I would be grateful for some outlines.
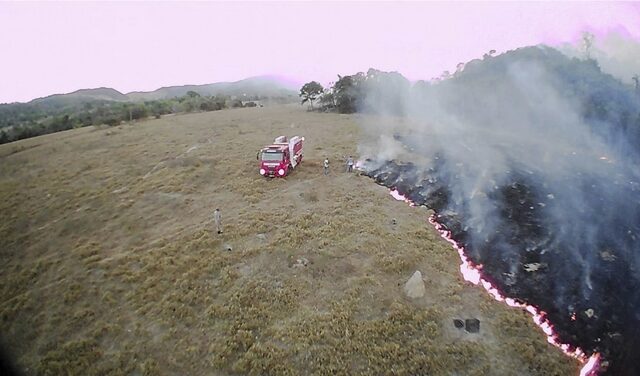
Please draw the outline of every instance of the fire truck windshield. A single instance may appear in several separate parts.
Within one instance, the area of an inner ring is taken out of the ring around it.
[[[272,152],[266,153],[268,152],[263,152],[262,155],[262,161],[271,161],[275,162],[275,161],[279,162],[283,160],[283,153],[279,152]]]

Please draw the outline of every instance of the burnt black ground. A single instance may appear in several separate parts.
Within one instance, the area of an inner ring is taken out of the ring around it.
[[[510,174],[508,181],[487,194],[495,206],[494,214],[499,225],[490,233],[479,231],[468,222],[468,202],[452,202],[450,188],[456,184],[456,174],[440,168],[444,161],[437,158],[434,166],[424,170],[411,163],[386,162],[380,166],[364,167],[367,175],[383,186],[396,189],[416,204],[427,206],[435,211],[439,222],[452,232],[452,237],[461,245],[474,263],[483,265],[483,276],[497,286],[505,295],[538,307],[544,311],[562,342],[579,347],[589,354],[599,351],[605,360],[601,373],[612,375],[640,375],[640,365],[635,361],[640,358],[639,333],[640,282],[632,260],[638,249],[636,236],[639,232],[640,218],[636,201],[625,202],[616,198],[637,196],[636,192],[624,185],[616,186],[611,182],[594,180],[587,177],[566,176],[567,182],[581,182],[574,189],[589,198],[586,205],[576,217],[590,215],[597,230],[581,236],[579,224],[576,231],[565,231],[561,229],[576,227],[554,222],[550,211],[555,201],[569,198],[547,194],[550,188],[533,173],[520,173],[516,167]],[[579,254],[571,253],[577,249]]]

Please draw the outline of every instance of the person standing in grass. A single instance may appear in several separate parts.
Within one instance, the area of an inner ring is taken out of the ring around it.
[[[328,158],[325,157],[324,161],[323,162],[323,172],[325,176],[328,175],[329,171],[329,162]]]
[[[214,219],[214,221],[217,233],[219,234],[223,233],[222,232],[221,213],[219,208],[216,208],[213,215]]]
[[[354,161],[352,157],[353,156],[349,156],[346,163],[347,167],[347,172],[349,173],[353,171]]]

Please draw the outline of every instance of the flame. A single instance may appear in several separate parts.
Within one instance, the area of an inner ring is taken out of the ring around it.
[[[394,188],[394,189],[390,191],[391,196],[395,198],[395,199],[399,201],[403,201],[409,204],[412,204],[412,202],[404,196],[401,194]]]
[[[535,324],[540,327],[547,337],[548,342],[562,350],[566,355],[576,359],[583,364],[580,372],[580,376],[592,376],[597,375],[598,365],[600,360],[600,356],[597,352],[588,357],[581,348],[573,347],[568,344],[561,343],[554,331],[553,326],[546,317],[546,313],[531,305],[517,301],[516,299],[504,296],[500,291],[487,280],[483,278],[481,272],[482,268],[481,264],[474,265],[464,253],[464,249],[451,237],[451,231],[447,230],[443,225],[437,222],[436,215],[431,215],[428,219],[429,223],[436,229],[443,239],[450,243],[457,251],[461,260],[460,269],[462,275],[465,280],[475,285],[480,285],[496,300],[504,303],[511,307],[523,309],[531,314]],[[408,199],[394,188],[390,193],[392,197],[399,201],[404,201],[412,206],[416,205]],[[576,316],[574,312],[572,319]]]
[[[598,366],[600,359],[600,357],[598,353],[594,353],[584,365],[581,370],[580,372],[580,376],[595,376],[597,373]]]

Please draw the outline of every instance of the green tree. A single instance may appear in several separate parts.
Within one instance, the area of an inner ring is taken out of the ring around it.
[[[81,112],[76,115],[77,120],[82,127],[88,126],[93,124],[93,120],[90,112],[88,111],[83,111],[85,112]]]
[[[325,111],[330,111],[336,108],[335,95],[332,88],[328,90],[324,90],[326,91],[320,96],[319,101],[321,105],[321,108]]]
[[[121,120],[117,117],[113,115],[110,115],[103,120],[105,124],[109,125],[110,126],[115,126],[120,124]]]
[[[583,47],[586,60],[590,60],[591,58],[592,47],[595,39],[595,37],[592,33],[588,32],[583,32],[582,35],[582,47]]]
[[[191,112],[200,111],[202,103],[206,102],[206,98],[204,98],[197,93],[193,91],[189,91],[186,95],[178,99],[182,105],[185,112]]]
[[[313,101],[317,99],[324,91],[322,85],[315,81],[311,81],[303,85],[303,87],[301,88],[299,96],[302,98],[301,104],[308,102],[312,111],[313,109]]]
[[[135,120],[142,119],[147,117],[149,112],[147,108],[144,104],[140,103],[135,105],[130,109],[131,113],[131,119]]]
[[[364,73],[360,72],[351,76],[342,76],[338,75],[338,81],[334,84],[333,91],[334,91],[336,107],[340,113],[352,113],[357,111],[363,100],[364,94],[363,85],[365,78]]]
[[[228,104],[228,107],[233,108],[239,108],[243,107],[242,101],[239,99],[231,99]]]
[[[220,97],[213,96],[207,96],[209,97],[204,97],[202,102],[200,105],[200,110],[205,111],[216,111],[225,108],[225,99]]]
[[[59,116],[54,118],[49,125],[49,130],[52,132],[56,132],[71,129],[73,128],[73,125],[70,119],[69,115],[62,115],[64,116]]]
[[[495,49],[491,49],[490,51],[484,54],[483,55],[483,59],[487,59],[492,57],[496,54],[496,50]]]

